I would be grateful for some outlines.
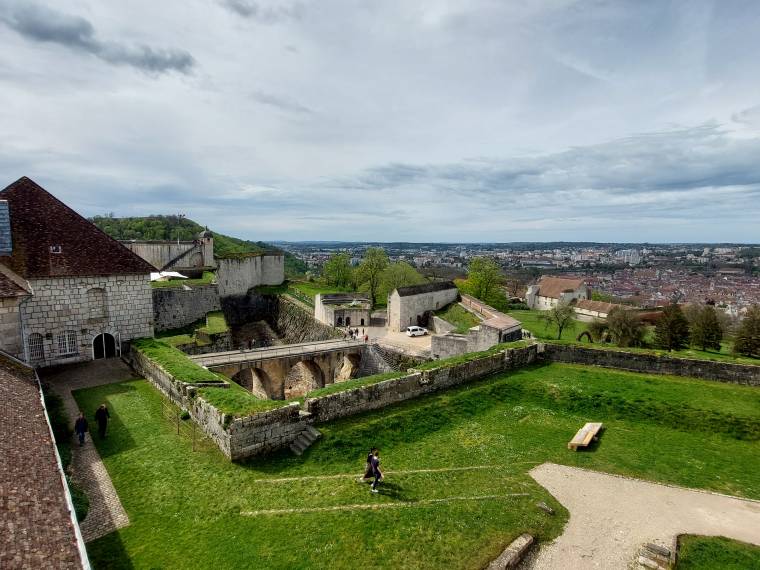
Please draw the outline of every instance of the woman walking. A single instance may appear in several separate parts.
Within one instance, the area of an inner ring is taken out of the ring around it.
[[[374,480],[371,486],[371,493],[379,493],[379,490],[377,488],[378,483],[382,481],[383,477],[380,467],[379,449],[375,448],[371,459],[372,473],[374,477]]]

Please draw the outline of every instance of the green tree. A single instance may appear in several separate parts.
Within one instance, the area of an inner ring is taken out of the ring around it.
[[[367,287],[370,294],[371,301],[374,306],[381,281],[382,275],[389,264],[389,259],[383,248],[367,248],[360,264],[355,273],[357,284]]]
[[[691,344],[703,350],[711,349],[720,351],[723,337],[723,330],[717,313],[714,306],[706,305],[699,308],[691,321],[690,333]]]
[[[323,274],[327,284],[336,286],[342,288],[347,288],[353,285],[354,272],[351,266],[351,259],[349,253],[337,253],[330,256],[323,266]]]
[[[607,319],[607,324],[610,336],[615,343],[621,347],[639,346],[642,344],[644,335],[644,327],[638,315],[632,311],[616,307],[609,312]]]
[[[494,291],[497,284],[501,276],[501,269],[494,259],[485,257],[477,257],[470,262],[468,272],[468,278],[473,287],[474,296],[488,303],[488,299]]]
[[[681,309],[677,304],[673,303],[665,307],[662,314],[655,327],[655,345],[660,348],[670,351],[675,350],[679,350],[688,346],[690,334],[689,328],[689,324]]]
[[[547,327],[551,326],[557,328],[557,340],[562,339],[563,330],[571,330],[575,327],[574,310],[572,306],[566,303],[559,303],[550,310],[543,311],[539,317],[544,322]]]
[[[760,305],[754,305],[749,308],[736,333],[734,344],[734,352],[746,356],[760,358]]]
[[[413,267],[404,261],[400,261],[395,263],[391,263],[382,273],[380,290],[383,294],[387,295],[395,289],[401,287],[423,283],[427,280]]]

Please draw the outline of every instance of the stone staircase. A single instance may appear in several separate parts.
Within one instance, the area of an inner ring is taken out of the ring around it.
[[[318,439],[323,435],[311,425],[307,425],[305,429],[300,433],[290,446],[290,449],[294,454],[299,456]]]

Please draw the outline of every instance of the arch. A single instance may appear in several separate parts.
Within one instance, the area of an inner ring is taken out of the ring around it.
[[[337,326],[343,326],[343,318],[339,316],[338,318],[337,316]]]
[[[582,342],[584,338],[590,343],[594,343],[591,335],[589,331],[585,330],[586,331],[583,331],[576,337],[576,341]]]
[[[346,317],[345,318],[345,324],[347,327],[351,325],[351,320],[349,316],[348,316]]]
[[[107,300],[106,291],[104,288],[96,287],[88,290],[87,293],[87,299],[89,311],[89,319],[102,319],[107,317]]]
[[[45,360],[44,339],[43,335],[39,333],[31,333],[27,338],[29,353],[29,358],[31,362],[40,362]]]
[[[238,384],[255,395],[265,399],[284,399],[283,394],[279,393],[273,383],[269,375],[263,370],[259,368],[247,368],[234,375],[231,379]]]
[[[117,356],[117,349],[115,337],[108,332],[103,332],[94,337],[92,342],[93,356],[94,359],[112,358]]]
[[[190,266],[193,267],[199,268],[204,266],[204,261],[203,256],[200,252],[196,252],[191,255],[190,260]]]
[[[363,318],[361,318],[360,322],[360,326],[364,327],[365,325],[365,319]]]
[[[335,382],[345,381],[356,377],[359,371],[361,360],[361,354],[346,354],[343,358],[341,365],[336,375]]]
[[[323,373],[319,366],[312,360],[303,360],[292,366],[285,377],[283,395],[285,399],[303,396],[312,390],[324,387],[325,382]]]

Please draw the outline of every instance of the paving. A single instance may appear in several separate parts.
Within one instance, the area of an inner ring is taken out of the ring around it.
[[[534,570],[575,569],[623,569],[631,566],[641,545],[649,542],[671,548],[677,535],[686,533],[713,536],[723,536],[760,546],[760,501],[746,500],[719,494],[660,484],[561,465],[546,463],[531,469],[530,475],[570,511],[570,519],[561,536],[551,543],[544,545],[521,567]]]
[[[106,469],[92,441],[92,432],[97,430],[93,417],[94,410],[83,410],[87,416],[91,431],[87,434],[84,446],[80,447],[77,441],[72,442],[72,458],[71,473],[72,479],[89,497],[89,508],[86,518],[79,524],[84,539],[87,543],[128,525],[130,520],[123,507]],[[135,377],[130,368],[119,358],[94,361],[62,368],[43,375],[44,379],[58,395],[62,398],[72,426],[79,412],[79,408],[71,392],[78,389],[119,382]]]

